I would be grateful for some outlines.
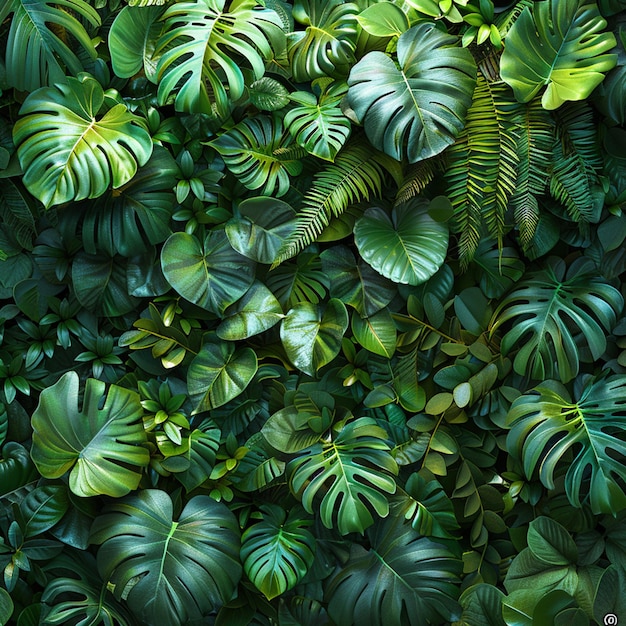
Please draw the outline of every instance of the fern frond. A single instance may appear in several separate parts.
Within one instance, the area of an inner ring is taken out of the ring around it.
[[[374,196],[380,196],[387,180],[387,174],[391,173],[397,181],[400,177],[398,162],[372,148],[370,144],[361,141],[357,141],[344,147],[338,154],[334,161],[314,176],[313,183],[303,199],[303,207],[298,216],[296,227],[292,233],[283,243],[278,251],[273,267],[294,256],[315,241],[333,217],[339,216],[352,204],[369,199]]]
[[[562,107],[556,114],[556,138],[553,151],[553,168],[551,173],[549,190],[552,197],[563,205],[572,220],[579,223],[596,222],[598,218],[598,209],[602,207],[598,200],[597,188],[599,184],[598,173],[602,167],[602,160],[597,137],[597,131],[590,106],[584,102],[574,102]]]
[[[542,107],[540,98],[536,98],[527,104],[520,104],[515,106],[515,121],[518,131],[517,153],[519,158],[516,186],[516,190],[509,203],[514,215],[514,220],[519,230],[520,243],[525,251],[530,246],[539,221],[539,209],[537,197],[543,195],[547,191],[555,134],[554,121],[550,113]]]
[[[430,182],[434,179],[435,175],[443,170],[445,166],[445,158],[440,154],[435,156],[415,163],[410,165],[396,197],[395,204],[401,204],[407,202],[412,198],[421,195],[424,190]]]
[[[484,230],[501,244],[506,228],[505,218],[510,197],[514,194],[519,160],[517,153],[517,135],[511,112],[512,94],[503,82],[491,83],[479,72],[472,105],[468,111],[465,128],[457,141],[446,152],[450,165],[445,175],[448,183],[448,194],[455,211],[455,230],[460,233],[459,250],[461,264],[466,267],[473,255]]]

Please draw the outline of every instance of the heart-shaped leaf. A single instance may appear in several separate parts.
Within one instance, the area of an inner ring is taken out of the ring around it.
[[[390,216],[380,207],[371,207],[356,221],[354,229],[355,241],[362,258],[381,274],[396,283],[419,285],[433,276],[442,265],[447,255],[449,233],[447,224],[435,221],[428,213],[428,203],[418,201],[401,204],[394,208]]]
[[[137,488],[142,475],[142,470],[149,464],[149,452],[143,445],[146,440],[142,419],[143,413],[138,394],[122,387],[111,385],[105,398],[105,383],[92,378],[86,381],[82,410],[78,408],[79,378],[77,372],[69,371],[58,382],[42,391],[39,403],[32,417],[33,441],[31,456],[41,475],[47,478],[58,478],[70,471],[69,484],[72,491],[79,496],[87,497],[101,494],[120,497]]]

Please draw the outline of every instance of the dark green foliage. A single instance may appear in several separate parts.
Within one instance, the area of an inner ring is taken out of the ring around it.
[[[620,0],[408,0],[404,2],[361,0],[4,0],[0,11],[0,624],[215,626],[589,626],[622,620],[626,579],[626,292],[625,3]]]

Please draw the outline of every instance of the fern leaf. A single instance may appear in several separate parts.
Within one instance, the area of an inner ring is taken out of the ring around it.
[[[296,255],[315,240],[329,223],[331,218],[339,216],[352,204],[380,195],[387,179],[387,172],[391,172],[396,180],[400,178],[398,162],[372,148],[369,144],[359,141],[348,145],[339,152],[334,162],[316,174],[311,187],[307,192],[303,200],[303,208],[298,217],[295,230],[283,243],[277,254],[273,267]]]
[[[472,104],[467,115],[465,128],[458,140],[447,152],[450,164],[445,176],[449,185],[449,196],[455,211],[455,228],[459,234],[459,252],[462,265],[466,267],[475,252],[483,230],[501,244],[506,228],[505,217],[510,198],[514,194],[519,160],[517,153],[517,136],[511,113],[511,94],[507,86],[501,82],[491,83],[479,72]]]
[[[514,214],[514,219],[519,231],[520,242],[525,251],[531,245],[539,220],[539,209],[537,197],[543,195],[547,189],[552,157],[552,150],[555,138],[555,130],[552,116],[542,107],[540,98],[536,98],[527,104],[517,104],[515,120],[518,131],[517,151],[519,158],[516,192],[511,199],[510,206]]]
[[[590,222],[597,222],[604,198],[599,190],[598,172],[602,166],[602,160],[597,139],[597,131],[590,106],[583,101],[569,104],[557,113],[556,137],[553,154],[553,167],[550,180],[550,193],[554,199],[561,203],[572,220],[579,223]]]
[[[424,190],[427,186],[434,178],[436,174],[444,169],[445,163],[445,159],[440,155],[411,164],[396,197],[396,204],[402,204],[417,196],[421,195]]]

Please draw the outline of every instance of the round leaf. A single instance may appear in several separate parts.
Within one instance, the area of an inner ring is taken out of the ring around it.
[[[254,262],[241,255],[230,246],[226,234],[222,231],[210,231],[202,245],[194,236],[181,232],[172,234],[163,246],[161,257],[161,263],[164,276],[179,294],[188,300],[216,314],[221,314],[247,291],[254,281]]]
[[[363,259],[382,275],[397,283],[416,285],[423,283],[436,273],[443,263],[447,255],[449,233],[447,224],[434,221],[427,211],[428,205],[422,202],[416,203],[411,202],[400,205],[394,209],[390,217],[383,209],[376,207],[369,208],[357,221],[354,228],[355,242]]]
[[[356,314],[352,315],[351,325],[352,331],[357,341],[365,348],[371,352],[390,359],[395,352],[397,335],[396,327],[390,312],[386,308],[369,317],[362,318]]]

